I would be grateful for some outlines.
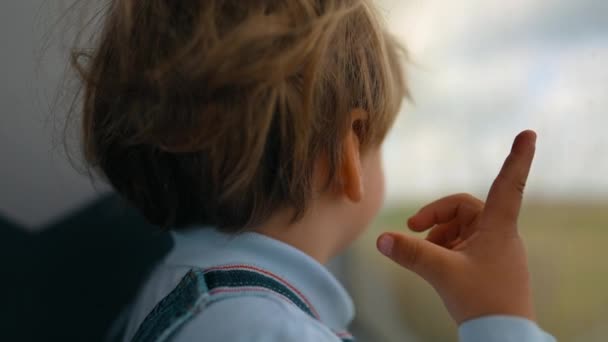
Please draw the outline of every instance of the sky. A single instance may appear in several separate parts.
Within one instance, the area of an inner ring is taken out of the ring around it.
[[[608,2],[603,0],[523,0],[501,1],[473,0],[446,1],[442,0],[377,0],[390,30],[406,45],[411,56],[407,71],[414,102],[405,104],[394,129],[387,139],[384,150],[389,200],[430,198],[456,192],[470,192],[483,197],[509,151],[513,138],[523,129],[534,129],[538,134],[537,154],[527,187],[528,196],[539,198],[582,199],[608,199],[608,68],[604,65],[608,59]]]

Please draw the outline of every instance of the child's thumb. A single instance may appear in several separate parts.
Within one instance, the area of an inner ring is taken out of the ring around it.
[[[377,241],[377,247],[380,252],[402,266],[414,272],[426,280],[430,282],[436,272],[443,269],[442,265],[447,258],[446,254],[447,250],[426,240],[397,233],[385,233],[380,236]]]

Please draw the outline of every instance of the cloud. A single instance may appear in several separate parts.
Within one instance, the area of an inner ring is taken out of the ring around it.
[[[562,1],[521,0],[505,2],[467,1],[447,2],[438,0],[414,1],[382,0],[380,4],[392,31],[405,40],[415,62],[408,73],[416,104],[404,107],[404,116],[386,143],[387,178],[390,198],[436,196],[452,191],[471,191],[483,194],[498,170],[516,133],[526,128],[536,129],[539,133],[539,145],[529,191],[538,196],[608,196],[608,138],[604,131],[608,121],[605,111],[608,105],[608,69],[604,65],[608,55],[608,2],[595,0],[577,1]]]

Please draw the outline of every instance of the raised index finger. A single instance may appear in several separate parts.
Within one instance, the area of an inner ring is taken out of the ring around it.
[[[535,153],[536,133],[529,130],[521,133],[515,138],[511,151],[504,164],[499,174],[493,183],[488,195],[485,208],[482,214],[482,222],[488,225],[488,229],[516,229],[519,212],[523,196],[524,189]]]

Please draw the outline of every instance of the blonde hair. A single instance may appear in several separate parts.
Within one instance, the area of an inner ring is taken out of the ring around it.
[[[355,127],[363,149],[379,145],[390,128],[407,92],[403,69],[404,51],[383,26],[371,2],[367,0],[202,0],[184,1],[162,0],[114,0],[107,12],[103,28],[94,49],[73,51],[72,61],[84,85],[82,121],[83,150],[87,162],[109,180],[115,189],[142,211],[149,221],[164,228],[176,228],[194,224],[211,225],[231,232],[264,222],[277,208],[294,208],[294,221],[304,213],[311,196],[311,184],[314,162],[322,155],[327,157],[329,168],[328,186],[337,182],[344,136],[351,128],[351,110],[363,108],[369,115]]]

